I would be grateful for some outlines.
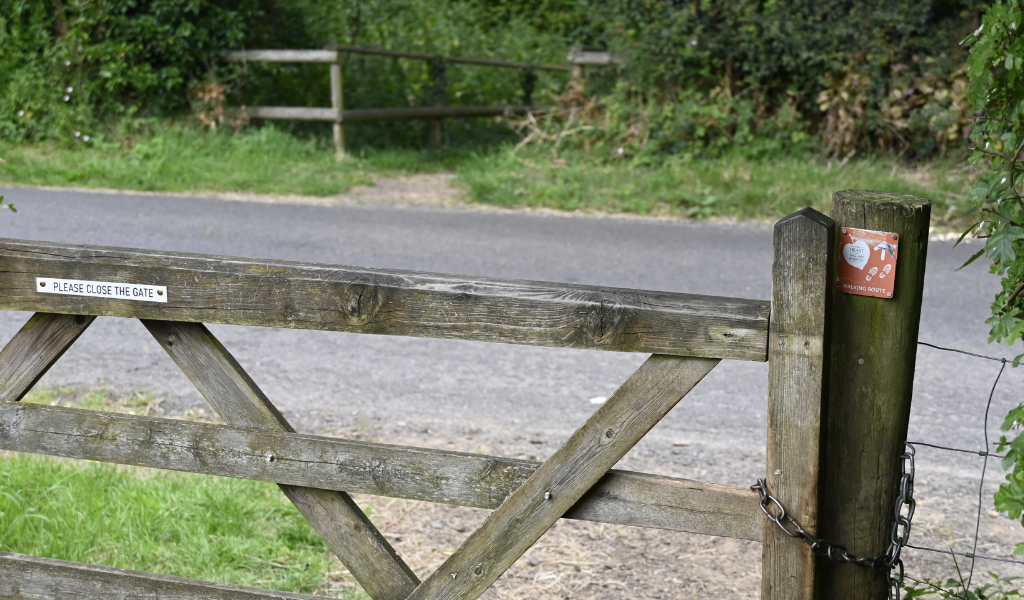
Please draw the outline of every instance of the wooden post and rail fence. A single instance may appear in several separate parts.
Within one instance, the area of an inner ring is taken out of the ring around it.
[[[389,50],[334,44],[323,50],[249,50],[228,52],[225,58],[232,62],[316,63],[330,64],[331,107],[291,107],[263,106],[245,107],[244,112],[249,118],[324,121],[333,122],[333,135],[336,154],[340,157],[345,156],[343,124],[383,120],[432,119],[432,139],[435,146],[440,146],[442,138],[441,118],[488,117],[507,115],[543,114],[551,108],[532,106],[532,94],[537,77],[536,71],[575,72],[584,65],[612,65],[615,61],[607,52],[587,51],[574,48],[568,56],[571,66],[544,65]],[[428,61],[432,83],[432,106],[392,108],[344,109],[342,85],[342,54],[359,54]],[[445,106],[447,64],[462,64],[523,70],[523,104],[511,106]]]
[[[374,600],[475,599],[562,517],[763,541],[762,599],[885,599],[889,572],[829,563],[763,517],[758,493],[751,489],[610,469],[721,360],[769,361],[767,489],[806,530],[847,546],[852,553],[870,557],[885,549],[893,522],[896,477],[907,428],[922,292],[930,206],[921,199],[893,194],[846,191],[834,195],[831,218],[807,208],[775,224],[772,300],[757,300],[104,247],[0,239],[0,309],[36,312],[0,353],[0,449],[257,480],[277,483]],[[203,322],[483,341],[651,354],[646,361],[545,463],[298,434]],[[138,318],[225,421],[218,425],[18,402],[97,317]],[[0,551],[0,598],[309,599],[313,596],[267,591]],[[421,582],[350,497],[351,492],[491,509],[491,514],[437,570]],[[899,232],[899,270],[891,300],[836,293],[837,225]]]

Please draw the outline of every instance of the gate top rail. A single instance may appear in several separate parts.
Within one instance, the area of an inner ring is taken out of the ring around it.
[[[760,361],[766,361],[770,301],[580,285],[512,280],[161,251],[0,239],[0,309],[382,334]],[[163,286],[150,301],[131,297],[142,286]]]

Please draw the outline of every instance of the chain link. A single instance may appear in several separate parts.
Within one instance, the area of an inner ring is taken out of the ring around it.
[[[788,514],[782,503],[768,492],[766,480],[761,478],[750,488],[759,491],[761,509],[768,519],[779,527],[787,536],[799,539],[809,546],[813,553],[840,564],[848,563],[867,568],[889,571],[889,600],[899,600],[899,589],[904,577],[904,567],[900,556],[902,548],[908,544],[911,528],[911,523],[916,507],[916,502],[913,497],[915,467],[914,463],[915,449],[909,442],[906,450],[900,457],[902,470],[897,497],[894,506],[894,521],[890,536],[890,542],[886,551],[873,557],[863,557],[852,554],[844,546],[816,537],[802,528],[796,520]]]

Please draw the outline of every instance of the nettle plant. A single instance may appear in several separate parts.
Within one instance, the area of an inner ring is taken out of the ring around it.
[[[1021,30],[1024,0],[997,0],[985,11],[981,27],[963,41],[971,49],[968,61],[969,98],[978,115],[971,133],[972,149],[971,163],[990,165],[987,175],[981,176],[969,195],[974,207],[969,214],[975,214],[978,220],[960,239],[972,234],[985,239],[985,246],[964,265],[984,256],[991,260],[990,271],[1000,277],[1002,290],[995,297],[992,307],[990,342],[1002,342],[1012,346],[1019,340],[1024,340],[1024,196],[1024,101],[1024,37]],[[1024,403],[1009,412],[1001,428],[1010,433],[1001,437],[998,450],[1007,452],[1002,467],[1008,471],[1007,480],[995,495],[995,507],[1016,519],[1024,514],[1024,436],[1020,435],[1024,417]],[[1015,548],[1015,553],[1024,555],[1024,542]],[[1018,366],[1024,354],[1020,354],[1012,362]]]

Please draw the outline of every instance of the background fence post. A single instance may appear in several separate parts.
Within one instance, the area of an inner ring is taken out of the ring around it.
[[[822,459],[823,471],[819,536],[842,545],[858,556],[874,556],[887,550],[894,520],[893,512],[909,418],[921,308],[931,204],[923,198],[881,192],[847,190],[832,195],[832,215],[838,230],[848,227],[898,233],[899,241],[893,298],[889,299],[834,293],[831,374]],[[820,560],[819,599],[878,600],[888,598],[888,573],[852,565]]]
[[[821,414],[828,392],[830,317],[833,288],[834,223],[830,218],[812,209],[804,209],[778,222],[774,229],[773,256],[773,288],[768,347],[769,379],[767,454],[767,482],[769,490],[786,506],[788,512],[809,532],[816,533],[818,518],[819,473],[819,448],[821,433]],[[811,600],[814,592],[815,562],[809,547],[800,540],[789,537],[770,521],[765,519],[763,541],[762,600]]]
[[[340,52],[338,52],[334,62],[330,64],[331,104],[332,108],[337,112],[333,126],[333,139],[337,159],[343,159],[345,155],[343,121],[343,103],[342,70],[340,59]]]
[[[439,107],[446,105],[447,93],[446,78],[447,62],[443,56],[438,56],[430,62],[430,75],[433,85],[432,96],[432,106]],[[431,123],[431,134],[433,147],[438,148],[442,145],[443,139],[442,119],[434,119]]]

